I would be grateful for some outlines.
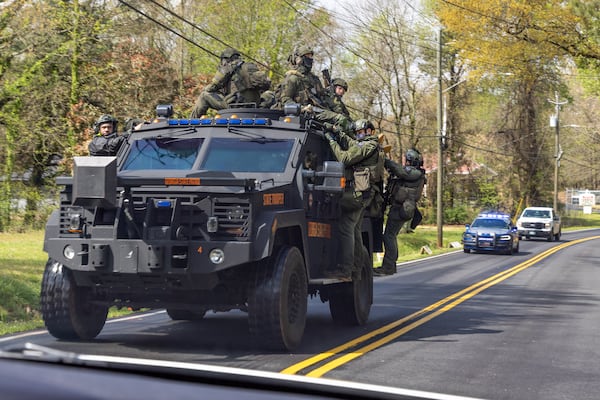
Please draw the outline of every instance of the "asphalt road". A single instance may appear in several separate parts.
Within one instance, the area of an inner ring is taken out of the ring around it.
[[[89,342],[58,341],[42,331],[0,338],[0,347],[28,342],[74,352],[160,359],[204,363],[387,385],[411,389],[490,399],[598,399],[600,391],[600,229],[563,234],[560,242],[522,241],[519,255],[480,254],[459,252],[401,265],[396,276],[375,278],[374,297],[369,323],[362,327],[339,327],[332,322],[327,305],[316,298],[309,301],[307,326],[302,346],[294,354],[266,353],[254,346],[248,333],[246,314],[239,312],[209,314],[204,320],[195,322],[171,321],[164,311],[153,311],[141,315],[109,321],[96,340]]]

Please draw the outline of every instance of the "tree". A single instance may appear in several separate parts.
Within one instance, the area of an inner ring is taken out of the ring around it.
[[[436,11],[445,28],[452,34],[453,40],[448,46],[469,64],[469,79],[492,80],[496,87],[492,91],[501,91],[506,101],[504,105],[505,112],[495,129],[488,133],[503,153],[513,155],[504,174],[512,196],[515,200],[523,196],[526,203],[538,203],[546,199],[550,181],[552,148],[546,139],[546,120],[539,117],[550,107],[545,95],[559,89],[564,94],[559,72],[566,58],[574,54],[596,55],[596,49],[590,47],[577,28],[581,21],[564,2],[539,0],[525,2],[514,0],[494,0],[483,2],[475,2],[466,0],[438,1]],[[500,75],[511,79],[497,79]],[[507,85],[501,88],[498,84]]]

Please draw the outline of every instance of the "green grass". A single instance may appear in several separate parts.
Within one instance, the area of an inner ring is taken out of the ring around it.
[[[39,294],[43,270],[47,256],[42,250],[43,236],[43,231],[25,233],[0,233],[0,335],[17,331],[31,329],[43,326],[39,311]]]
[[[600,213],[588,214],[584,214],[579,211],[575,212],[569,212],[562,216],[562,230],[565,231],[581,229],[590,228],[596,228],[600,227]]]
[[[42,250],[43,240],[43,230],[25,233],[0,233],[0,335],[40,328],[44,326],[39,310],[39,295],[42,276],[47,257],[46,253]],[[399,262],[423,258],[430,256],[420,250],[427,245],[434,255],[457,250],[449,246],[451,242],[460,242],[464,226],[445,226],[443,230],[443,247],[437,248],[437,226],[420,226],[412,233],[402,233],[398,235],[399,251]],[[586,228],[600,227],[600,214],[584,215],[580,213],[571,213],[563,217],[563,231]],[[130,313],[126,310],[110,309],[109,318]],[[381,265],[379,258],[376,254],[373,261],[375,266]]]

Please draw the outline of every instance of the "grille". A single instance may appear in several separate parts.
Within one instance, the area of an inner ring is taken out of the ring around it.
[[[83,217],[83,208],[76,206],[71,206],[70,201],[68,203],[62,202],[60,206],[59,229],[59,233],[61,237],[79,237],[81,233],[75,232],[69,232],[70,224],[70,215],[79,214]]]
[[[544,223],[536,222],[525,222],[521,225],[525,228],[534,229],[543,229],[544,227]]]
[[[213,215],[217,218],[219,225],[218,234],[226,237],[243,239],[249,237],[251,208],[249,200],[243,199],[215,199],[213,206]]]
[[[211,203],[204,196],[192,195],[175,195],[171,193],[163,195],[154,193],[152,194],[136,194],[132,199],[136,223],[141,227],[145,224],[153,226],[171,226],[175,229],[182,226],[184,234],[179,238],[191,240],[205,240],[209,238],[213,240],[247,240],[250,230],[250,222],[251,208],[249,199],[228,198],[226,199],[212,198],[212,209],[207,209]],[[149,208],[148,205],[153,199],[170,200],[178,203],[174,209],[158,210]],[[206,225],[209,215],[215,216],[219,224],[218,232],[208,233]],[[177,237],[177,230],[170,233],[172,238]],[[151,212],[155,213],[150,219],[146,216]]]

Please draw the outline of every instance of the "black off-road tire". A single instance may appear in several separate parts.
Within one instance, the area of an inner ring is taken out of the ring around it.
[[[176,309],[169,309],[165,309],[169,317],[173,320],[181,320],[196,321],[201,320],[204,318],[206,311],[204,310],[198,310]]]
[[[341,283],[332,286],[329,295],[329,307],[332,318],[337,324],[358,326],[366,324],[370,313],[370,309],[373,302],[373,274],[372,263],[365,261],[362,268],[358,273],[359,276],[353,277],[353,281]]]
[[[95,338],[100,332],[105,324],[108,312],[108,307],[94,303],[91,289],[86,287],[77,287],[70,270],[53,259],[48,259],[43,276],[41,292],[41,311],[44,322],[50,334],[58,339],[71,340],[89,340]]]
[[[554,239],[555,241],[559,241],[561,237],[561,230],[560,228],[558,232],[555,236],[554,234]]]
[[[249,329],[251,334],[262,346],[274,350],[293,350],[300,345],[304,332],[306,321],[308,289],[306,272],[303,257],[298,248],[290,246],[284,246],[268,259],[268,265],[258,266],[253,287],[250,291],[248,302],[248,309]]]

